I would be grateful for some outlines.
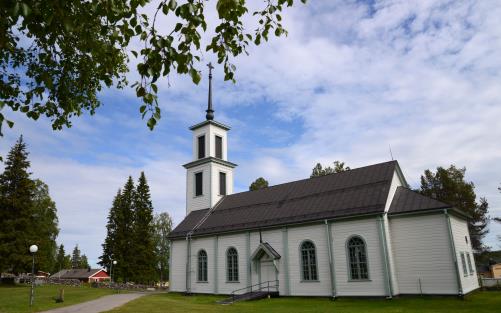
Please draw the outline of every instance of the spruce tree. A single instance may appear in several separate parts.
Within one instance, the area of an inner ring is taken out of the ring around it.
[[[53,269],[53,273],[55,273],[65,269],[70,269],[72,266],[71,260],[71,256],[70,255],[66,255],[65,251],[64,246],[65,245],[61,244],[58,249],[56,256],[56,259],[55,264]]]
[[[66,268],[64,267],[65,257],[65,253],[64,246],[65,245],[61,244],[58,249],[58,251],[56,257],[56,261],[54,267],[52,271],[54,273],[58,272]]]
[[[37,219],[35,227],[39,251],[37,252],[36,259],[39,270],[50,272],[54,266],[56,258],[57,249],[56,238],[59,233],[57,211],[55,203],[51,198],[49,194],[49,189],[48,185],[38,179],[34,180],[35,186],[34,199],[34,213]]]
[[[435,174],[427,169],[421,177],[421,187],[419,192],[427,196],[433,197],[446,203],[472,216],[468,221],[468,226],[471,239],[471,243],[474,250],[478,254],[488,249],[482,242],[482,240],[488,232],[488,204],[486,198],[481,198],[479,203],[477,203],[473,182],[469,182],[465,181],[465,176],[466,168],[456,168],[453,164],[449,168],[437,167]]]
[[[113,276],[119,280],[125,282],[131,281],[132,267],[132,261],[133,255],[137,252],[133,243],[134,202],[135,194],[135,187],[132,178],[130,175],[127,181],[123,188],[117,212],[117,230],[115,238],[115,245],[114,258],[117,262],[117,265],[113,267]]]
[[[81,258],[80,251],[78,247],[78,245],[77,244],[73,250],[72,255],[72,256],[71,260],[72,268],[80,268]]]
[[[132,241],[133,257],[132,264],[131,279],[136,282],[141,283],[149,283],[155,280],[155,270],[156,260],[153,221],[153,206],[151,200],[150,191],[143,171],[140,176],[134,197],[134,217]]]
[[[35,184],[30,178],[28,155],[22,135],[9,152],[5,164],[5,170],[0,176],[0,219],[1,223],[0,232],[0,272],[5,271],[10,271],[14,273],[25,272],[30,268],[31,258],[30,254],[28,250],[30,245],[39,243],[35,232],[37,219],[35,214],[33,199],[35,188]]]
[[[118,216],[119,212],[118,212],[120,204],[121,196],[121,190],[119,189],[114,199],[108,215],[108,219],[106,227],[107,229],[107,234],[104,243],[102,244],[103,250],[103,254],[99,257],[100,261],[99,260],[98,264],[105,268],[109,274],[111,269],[111,264],[114,258],[114,252],[116,249],[116,243]]]

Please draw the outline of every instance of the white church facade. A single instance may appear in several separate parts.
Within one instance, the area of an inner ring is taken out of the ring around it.
[[[215,121],[211,101],[211,87],[209,87],[209,106],[205,121],[191,127],[193,134],[193,161],[184,165],[187,171],[186,186],[186,217],[169,235],[171,243],[170,266],[170,290],[177,292],[219,294],[244,293],[249,286],[256,285],[276,287],[281,296],[374,296],[389,297],[407,294],[462,295],[479,288],[467,224],[468,216],[449,205],[410,190],[397,161],[392,161],[349,170],[344,172],[277,185],[255,191],[233,193],[233,170],[237,165],[228,161],[228,126]]]

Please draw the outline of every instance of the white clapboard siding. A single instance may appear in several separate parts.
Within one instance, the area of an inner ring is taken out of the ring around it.
[[[219,164],[215,163],[211,163],[210,166],[212,184],[211,199],[211,208],[223,197],[219,194],[220,188],[219,177],[219,173],[222,172],[226,174],[226,193],[229,195],[233,193],[233,169],[229,167]]]
[[[327,296],[331,295],[330,282],[330,272],[328,258],[328,252],[325,226],[323,224],[309,225],[288,228],[288,239],[289,243],[288,247],[289,257],[289,274],[291,295],[298,296],[306,296],[310,295],[319,296]],[[313,242],[316,248],[317,267],[318,275],[318,281],[303,281],[301,273],[301,263],[300,246],[305,240],[309,240]]]
[[[218,265],[218,292],[221,294],[229,294],[233,291],[247,286],[246,240],[246,232],[219,236],[218,245]],[[226,263],[227,259],[226,255],[227,251],[230,247],[234,247],[238,253],[239,282],[227,282],[227,267]]]
[[[202,238],[195,238],[192,240],[191,247],[191,292],[196,293],[214,293],[215,283],[214,251],[214,237],[204,237]],[[202,282],[198,280],[198,268],[199,264],[198,259],[198,255],[200,250],[204,250],[207,254],[207,275],[208,277],[207,282]]]
[[[453,263],[446,218],[443,214],[434,214],[432,215],[422,215],[410,217],[396,217],[390,219],[390,225],[392,237],[392,251],[395,259],[398,284],[400,294],[458,294],[458,288],[456,280],[455,267]]]
[[[210,185],[211,177],[210,164],[204,164],[188,169],[187,172],[187,187],[186,185],[187,197],[186,199],[187,203],[187,210],[186,214],[188,215],[191,211],[209,208],[211,199],[211,183]],[[195,197],[195,174],[202,171],[203,175],[203,180],[202,189],[203,195]]]
[[[458,263],[459,271],[459,276],[461,280],[463,291],[464,294],[468,293],[480,287],[479,286],[473,254],[468,228],[466,220],[455,216],[451,216],[451,226],[454,240]],[[468,274],[464,275],[462,264],[461,253],[464,253],[465,257],[466,266]],[[467,254],[469,254],[472,263],[473,271],[470,271],[467,261]]]
[[[333,223],[331,228],[333,241],[333,249],[335,265],[336,286],[337,296],[385,296],[386,292],[384,270],[381,251],[381,244],[379,234],[378,218],[373,217],[368,219],[343,221]],[[355,235],[362,237],[366,243],[369,272],[369,281],[350,281],[348,270],[348,261],[346,247],[346,243],[349,238]]]
[[[173,240],[171,243],[171,255],[170,253],[171,262],[169,288],[171,291],[182,292],[186,291],[186,261],[187,251],[186,240],[181,239],[179,240]]]

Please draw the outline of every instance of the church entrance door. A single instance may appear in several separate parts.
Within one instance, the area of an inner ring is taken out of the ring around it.
[[[268,281],[273,281],[277,279],[276,273],[276,269],[274,265],[272,260],[263,258],[260,262],[260,283],[262,283]]]

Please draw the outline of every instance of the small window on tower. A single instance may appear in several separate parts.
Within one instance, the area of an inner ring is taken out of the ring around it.
[[[200,172],[195,174],[195,196],[201,196],[203,193],[203,172]]]
[[[205,135],[198,137],[198,158],[200,159],[205,157]]]
[[[220,172],[219,175],[219,194],[222,195],[226,195],[226,173],[224,173]]]
[[[222,141],[223,141],[222,137],[218,136],[215,136],[215,141],[216,153],[216,157],[222,159],[222,154],[223,156],[222,149]]]

